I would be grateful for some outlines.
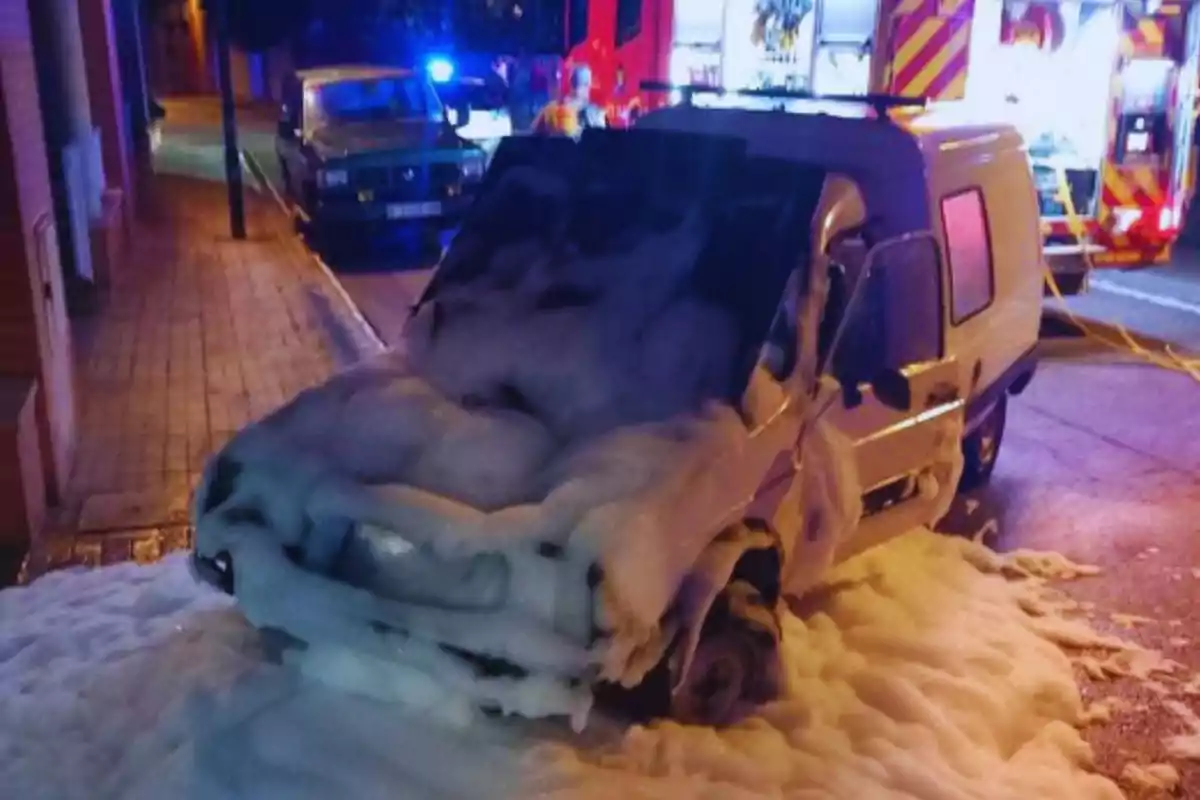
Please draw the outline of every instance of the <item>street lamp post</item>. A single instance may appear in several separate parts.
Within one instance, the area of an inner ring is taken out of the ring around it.
[[[234,239],[246,239],[246,233],[243,182],[237,135],[234,97],[231,78],[229,24],[229,0],[215,0],[212,4],[216,12],[216,29],[219,87],[221,96],[225,167],[227,186],[231,233]]]

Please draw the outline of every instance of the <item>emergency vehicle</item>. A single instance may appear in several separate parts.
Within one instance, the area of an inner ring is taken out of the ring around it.
[[[597,102],[608,107],[610,124],[623,125],[679,96],[641,91],[644,82],[712,86],[728,89],[782,89],[824,95],[886,94],[960,106],[966,122],[1013,124],[1028,143],[1037,183],[1046,257],[1066,293],[1083,289],[1088,266],[1133,268],[1168,262],[1193,191],[1193,141],[1200,46],[1200,17],[1193,0],[723,0],[567,0],[568,65],[586,63],[593,71]]]

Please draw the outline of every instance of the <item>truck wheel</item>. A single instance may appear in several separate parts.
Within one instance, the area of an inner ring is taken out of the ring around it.
[[[1003,394],[975,430],[963,440],[964,467],[959,486],[959,492],[971,491],[980,488],[988,483],[995,468],[1006,425],[1007,409],[1007,394]]]
[[[670,701],[670,717],[685,724],[720,726],[734,723],[747,713],[777,696],[781,682],[780,646],[781,632],[777,610],[752,583],[736,579],[720,593],[709,613],[691,665]]]

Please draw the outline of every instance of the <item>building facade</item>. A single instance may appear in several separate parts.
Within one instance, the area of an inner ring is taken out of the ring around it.
[[[145,78],[139,28],[140,0],[0,0],[0,550],[10,551],[29,541],[44,523],[46,508],[60,500],[70,477],[75,447],[77,417],[70,314],[90,308],[120,265],[135,222],[140,165],[148,163]]]

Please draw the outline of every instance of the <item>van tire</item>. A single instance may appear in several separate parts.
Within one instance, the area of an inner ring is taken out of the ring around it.
[[[670,718],[684,724],[721,727],[733,724],[775,696],[779,684],[781,628],[777,608],[748,580],[734,580],[719,594],[707,619],[690,668],[670,702]]]
[[[959,492],[967,492],[979,489],[988,483],[995,469],[1006,426],[1008,395],[1003,393],[975,430],[964,439],[962,447],[964,459],[964,468],[959,484]]]
[[[782,626],[779,609],[779,556],[775,550],[749,550],[736,567],[729,584],[716,597],[703,626],[689,674],[684,676],[678,691],[672,691],[671,663],[675,643],[637,686],[628,687],[602,681],[594,687],[597,704],[631,722],[646,724],[656,719],[670,719],[687,725],[728,726],[777,696],[782,686]],[[766,569],[767,575],[753,575]]]

